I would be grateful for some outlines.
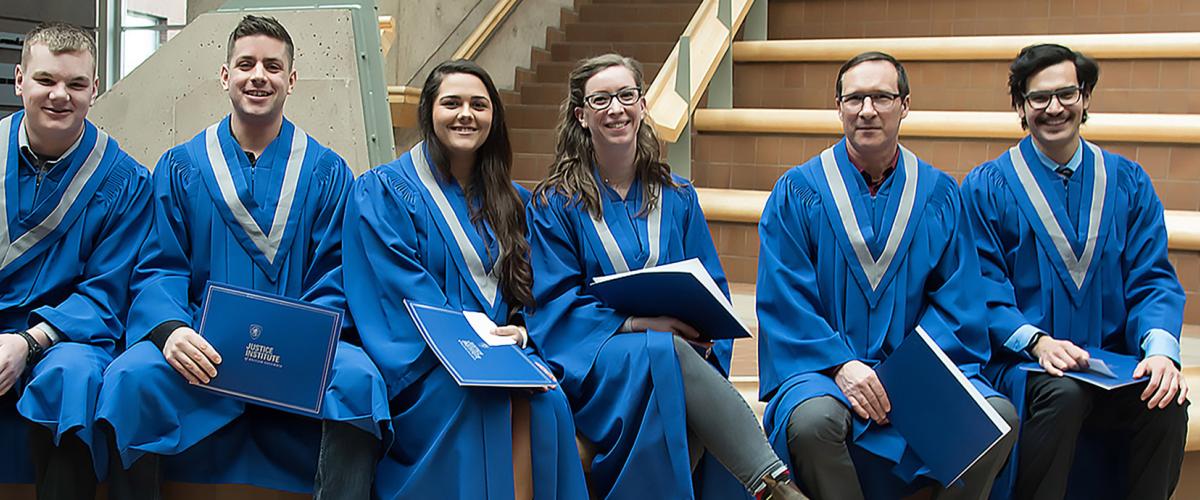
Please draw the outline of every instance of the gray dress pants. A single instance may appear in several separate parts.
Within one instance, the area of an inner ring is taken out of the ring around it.
[[[851,500],[864,498],[847,444],[852,428],[852,412],[833,396],[820,396],[806,401],[794,408],[787,425],[788,448],[796,476],[809,496],[818,500],[824,499]],[[948,488],[938,487],[933,497],[940,500],[987,499],[996,476],[1004,465],[1017,439],[1019,422],[1015,409],[1009,401],[1001,397],[990,397],[986,400],[993,406],[1013,430],[969,469],[958,483]]]

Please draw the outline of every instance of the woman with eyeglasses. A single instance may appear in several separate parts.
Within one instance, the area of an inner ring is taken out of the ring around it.
[[[534,298],[539,306],[529,318],[531,336],[546,354],[572,404],[583,447],[594,453],[589,484],[593,498],[694,498],[702,488],[694,487],[692,472],[705,450],[729,471],[705,465],[704,485],[715,476],[735,477],[744,489],[763,498],[800,498],[784,466],[768,444],[752,411],[726,378],[733,342],[703,343],[696,327],[670,317],[633,317],[614,310],[590,294],[586,286],[595,277],[698,258],[728,296],[726,281],[694,188],[659,159],[659,143],[652,127],[643,122],[646,109],[641,65],[630,58],[609,54],[581,61],[569,76],[569,94],[561,110],[556,157],[547,178],[538,185],[528,209],[531,255],[534,266]]]
[[[365,349],[385,375],[395,436],[376,473],[376,498],[502,499],[588,499],[570,408],[562,390],[534,391],[460,387],[427,346],[406,310],[404,300],[458,310],[483,312],[500,327],[491,333],[514,338],[534,360],[539,357],[523,326],[523,308],[533,305],[529,249],[525,236],[524,206],[529,192],[511,182],[512,154],[499,93],[488,74],[472,61],[459,60],[441,63],[430,73],[421,92],[418,110],[422,141],[398,159],[367,172],[356,181],[345,215],[343,250],[347,300]]]

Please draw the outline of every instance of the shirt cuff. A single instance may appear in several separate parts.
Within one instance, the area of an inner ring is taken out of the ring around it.
[[[1172,360],[1177,366],[1182,366],[1180,360],[1180,343],[1176,337],[1163,329],[1154,328],[1147,331],[1143,338],[1140,346],[1143,353],[1143,359],[1157,355],[1165,356]]]
[[[1042,332],[1042,330],[1030,324],[1025,324],[1020,327],[1004,342],[1004,346],[1015,353],[1028,357],[1028,353],[1026,350],[1036,334]]]
[[[189,326],[184,322],[176,320],[169,320],[160,324],[150,331],[148,335],[142,340],[148,340],[156,346],[160,351],[165,349],[165,345],[171,334],[178,328]]]
[[[57,344],[61,339],[61,335],[55,328],[45,321],[42,321],[32,327],[44,332],[49,340],[50,346]]]
[[[631,321],[633,317],[629,316],[623,321],[618,330],[618,333],[628,333],[633,332]]]

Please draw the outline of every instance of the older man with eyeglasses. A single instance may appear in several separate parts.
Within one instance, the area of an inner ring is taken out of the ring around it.
[[[909,110],[909,85],[903,66],[888,54],[869,52],[854,57],[838,70],[835,101],[846,137],[816,157],[790,170],[777,182],[761,218],[758,286],[760,397],[769,403],[763,422],[777,452],[788,459],[803,489],[812,497],[824,499],[900,498],[926,485],[934,486],[936,499],[985,498],[1014,443],[1015,431],[1004,436],[952,485],[939,485],[926,476],[928,469],[890,422],[891,401],[874,369],[919,327],[927,332],[1012,429],[1018,420],[1012,405],[991,388],[979,372],[989,356],[983,303],[975,299],[980,267],[956,181],[899,144],[899,127]]]
[[[1187,429],[1187,385],[1180,371],[1180,337],[1185,295],[1169,260],[1163,208],[1147,173],[1136,163],[1084,140],[1080,134],[1100,72],[1097,62],[1064,46],[1043,44],[1026,47],[1011,65],[1009,83],[1012,104],[1029,135],[996,159],[978,166],[964,181],[962,188],[981,261],[994,357],[985,371],[1000,391],[1010,396],[1023,417],[1022,433],[1007,474],[999,481],[997,492],[1023,499],[1060,499],[1064,497],[1167,499],[1179,480]],[[1065,372],[1087,370],[1097,357],[1127,356],[1134,371],[1117,375],[1149,378],[1148,382],[1106,391],[1063,376]],[[1035,360],[1045,373],[1029,373],[1017,365]]]

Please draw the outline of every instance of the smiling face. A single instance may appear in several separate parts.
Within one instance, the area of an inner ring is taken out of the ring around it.
[[[1017,110],[1020,117],[1024,119],[1033,138],[1044,151],[1054,151],[1066,148],[1078,141],[1083,115],[1090,103],[1089,96],[1085,93],[1075,102],[1066,106],[1057,98],[1052,98],[1045,109],[1038,110],[1027,100]],[[1079,85],[1075,63],[1068,60],[1046,67],[1029,77],[1027,81],[1027,93],[1053,91]]]
[[[902,96],[887,110],[878,109],[872,100],[865,100],[859,109],[855,110],[843,104],[837,104],[838,112],[849,147],[863,155],[884,150],[893,150],[898,142],[898,135],[901,121],[907,116],[909,105],[909,96]],[[870,60],[854,66],[847,70],[841,77],[842,96],[873,94],[899,94],[898,73],[895,67],[890,62],[881,60]]]
[[[582,127],[588,130],[596,147],[602,147],[606,145],[636,145],[638,133],[645,110],[645,99],[640,97],[633,105],[622,104],[617,98],[611,98],[606,109],[597,111],[585,104],[575,109],[575,115]],[[618,65],[606,68],[589,78],[584,87],[584,98],[600,92],[616,95],[623,90],[638,87],[633,72],[624,66]]]
[[[221,67],[221,85],[228,92],[235,112],[244,121],[272,121],[281,118],[286,96],[292,92],[296,79],[296,73],[288,57],[287,46],[283,41],[263,35],[253,35],[240,38],[235,41],[229,62]]]
[[[15,70],[16,94],[21,97],[26,114],[24,122],[31,142],[35,147],[41,145],[48,148],[48,153],[66,149],[81,133],[86,115],[97,94],[98,82],[95,76],[95,63],[90,53],[85,51],[54,53],[44,44],[34,44],[29,49],[29,55]]]
[[[493,114],[493,105],[486,87],[480,78],[466,73],[452,73],[444,76],[432,108],[432,123],[435,135],[441,143],[447,155],[452,158],[474,160],[475,153],[485,142],[491,130]]]

